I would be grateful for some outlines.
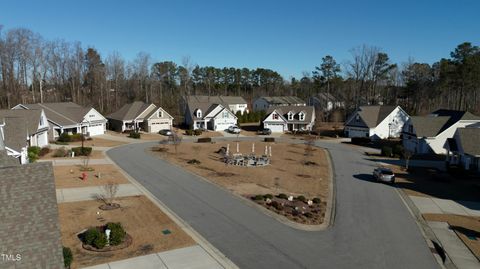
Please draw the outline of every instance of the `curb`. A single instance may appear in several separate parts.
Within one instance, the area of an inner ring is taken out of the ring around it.
[[[204,238],[190,226],[187,222],[182,219],[174,212],[169,208],[160,200],[157,198],[142,185],[121,168],[115,162],[111,160],[106,151],[105,154],[107,159],[109,159],[116,168],[134,185],[143,193],[155,204],[169,217],[184,231],[196,241],[200,247],[201,247],[215,260],[224,268],[227,269],[231,268],[234,269],[240,268],[236,265],[222,253]]]
[[[421,233],[430,249],[434,249],[433,241],[434,242],[443,248],[442,244],[433,231],[427,223],[422,217],[420,212],[413,202],[404,191],[398,188],[396,186],[395,189],[404,204],[414,219],[419,228]],[[451,269],[455,269],[457,268],[450,258],[447,252],[444,250],[445,256],[445,261],[442,261],[441,256],[437,253],[432,252],[432,254],[440,266],[442,268]]]

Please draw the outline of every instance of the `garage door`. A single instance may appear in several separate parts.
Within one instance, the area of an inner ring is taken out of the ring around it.
[[[168,121],[162,121],[160,122],[151,122],[149,128],[149,132],[153,133],[157,133],[161,130],[167,129],[171,129],[171,127]]]
[[[265,128],[269,128],[272,132],[284,132],[284,124],[265,124]]]
[[[104,134],[105,128],[104,124],[92,124],[88,127],[88,131],[90,136],[94,136]]]
[[[218,122],[217,122],[216,126],[216,130],[214,131],[223,131],[227,129],[231,126],[235,124],[230,123]]]

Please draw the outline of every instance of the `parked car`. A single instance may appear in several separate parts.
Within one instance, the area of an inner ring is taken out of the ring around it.
[[[395,181],[395,176],[392,170],[388,168],[381,167],[379,168],[375,168],[373,172],[373,175],[376,181],[379,182],[383,182],[392,183],[392,185]]]
[[[233,125],[228,128],[228,132],[235,134],[239,134],[241,131],[241,129],[234,125]]]
[[[159,134],[166,136],[172,136],[173,134],[171,130],[167,129],[162,129],[164,130],[161,130],[160,129]]]
[[[271,135],[272,132],[271,129],[267,128],[263,128],[265,129],[258,131],[258,134],[263,135]]]

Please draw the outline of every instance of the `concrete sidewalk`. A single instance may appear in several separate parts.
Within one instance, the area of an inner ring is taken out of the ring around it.
[[[90,187],[70,188],[56,189],[57,199],[57,203],[71,202],[80,201],[93,200],[97,199],[98,195],[104,194],[104,190],[103,190],[102,186],[94,186]],[[116,197],[123,197],[127,196],[144,195],[135,185],[131,184],[119,184],[119,188]]]
[[[89,269],[128,269],[132,268],[141,269],[182,269],[186,268],[199,269],[219,269],[224,268],[214,259],[199,245],[157,253],[108,263],[84,268]]]
[[[476,217],[480,216],[480,202],[462,201],[457,201],[444,199],[425,197],[413,196],[409,196],[412,201],[422,214],[430,213],[435,214],[452,214],[468,216]]]
[[[83,165],[84,161],[83,159],[79,158],[70,158],[68,159],[50,159],[38,160],[38,162],[52,162],[53,167],[54,166],[77,165]],[[111,164],[113,163],[108,159],[104,158],[105,159],[90,159],[89,161],[89,165]]]

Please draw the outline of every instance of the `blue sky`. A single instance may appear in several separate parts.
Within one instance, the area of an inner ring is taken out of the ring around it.
[[[350,49],[363,44],[378,46],[388,53],[393,62],[401,64],[411,57],[420,62],[432,63],[448,55],[457,45],[467,40],[480,46],[480,0],[441,1],[406,0],[396,1],[292,1],[227,1],[148,1],[144,0],[128,1],[99,0],[95,1],[0,1],[0,23],[6,29],[25,27],[39,33],[47,39],[63,39],[69,41],[80,41],[84,47],[92,46],[99,50],[104,58],[111,51],[117,51],[129,61],[140,51],[149,52],[155,61],[171,60],[181,64],[183,56],[189,56],[193,63],[201,65],[244,67],[252,68],[261,67],[276,70],[287,79],[291,76],[300,77],[303,71],[311,72],[320,63],[323,56],[331,55],[341,64],[351,58]]]

